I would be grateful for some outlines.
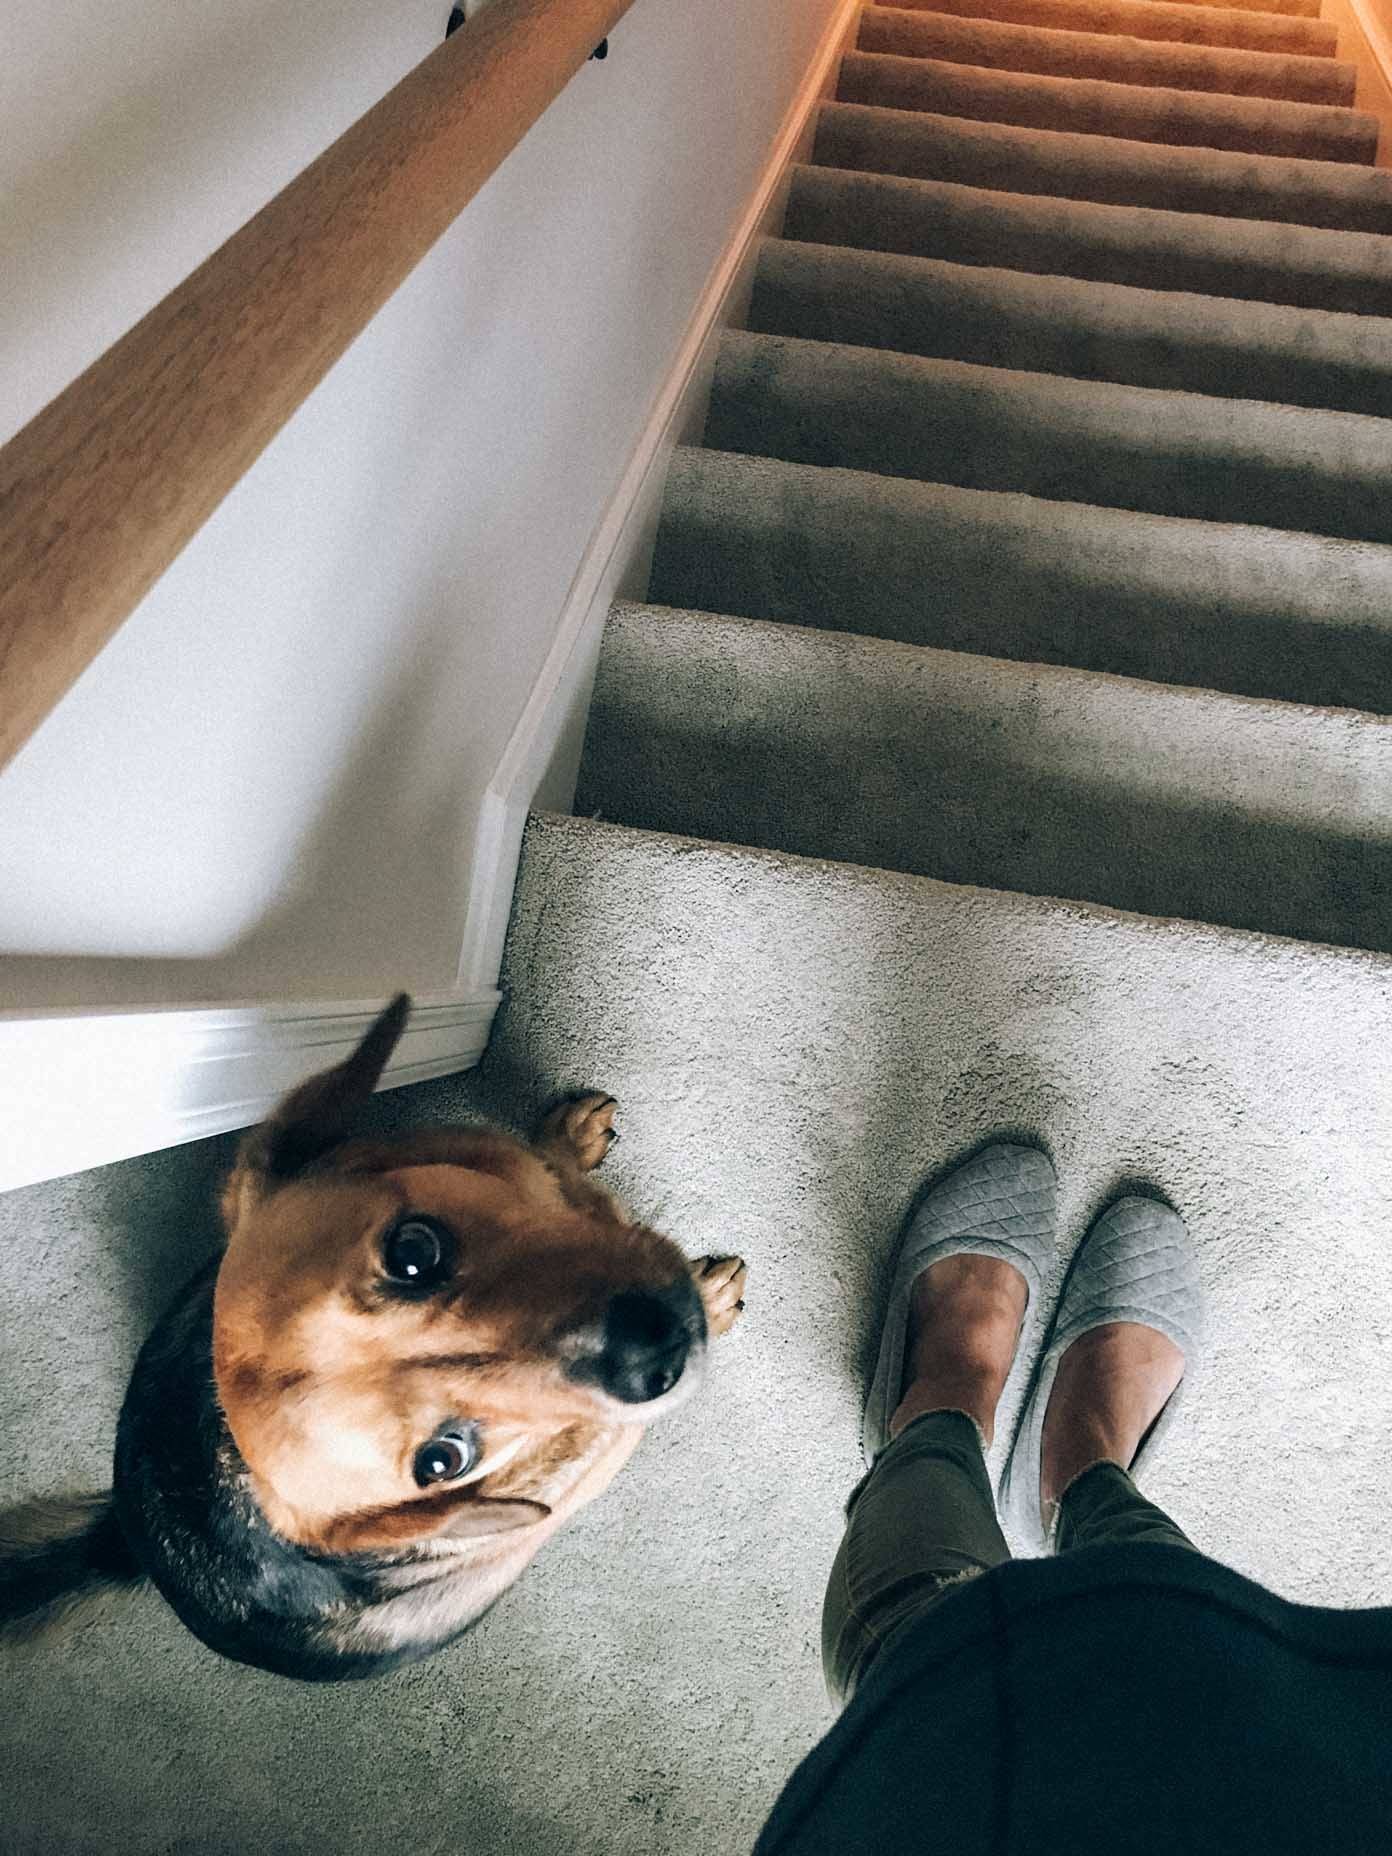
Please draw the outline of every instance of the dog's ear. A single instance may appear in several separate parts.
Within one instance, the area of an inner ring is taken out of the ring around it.
[[[346,1554],[396,1548],[421,1540],[479,1538],[513,1531],[545,1520],[552,1512],[545,1504],[523,1499],[492,1499],[476,1496],[466,1489],[455,1494],[452,1500],[436,1504],[409,1502],[339,1517],[316,1542],[316,1546],[329,1552]]]
[[[345,1138],[354,1115],[370,1097],[404,1029],[412,1005],[408,994],[400,993],[384,1009],[351,1055],[342,1063],[306,1081],[285,1097],[270,1116],[245,1137],[223,1196],[223,1215],[230,1229],[240,1215],[266,1191],[287,1180]]]

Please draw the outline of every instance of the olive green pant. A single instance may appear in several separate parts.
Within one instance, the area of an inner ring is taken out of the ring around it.
[[[832,1698],[845,1704],[886,1641],[958,1583],[1011,1558],[998,1521],[978,1427],[964,1412],[929,1412],[912,1421],[882,1453],[849,1499],[847,1528],[832,1568],[823,1613],[823,1667]],[[1128,1474],[1117,1465],[1099,1462],[1074,1479],[1062,1496],[1055,1544],[1058,1552],[1095,1544],[1155,1542],[1192,1548],[1193,1544],[1167,1516],[1140,1494]]]

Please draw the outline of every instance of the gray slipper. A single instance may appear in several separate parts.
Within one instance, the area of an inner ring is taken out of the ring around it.
[[[995,1257],[1014,1265],[1025,1278],[1031,1303],[1037,1296],[1054,1249],[1056,1229],[1056,1186],[1053,1166],[1045,1153],[1022,1145],[992,1144],[951,1173],[928,1194],[907,1227],[898,1254],[878,1361],[864,1413],[862,1449],[869,1464],[889,1442],[888,1423],[901,1398],[910,1299],[914,1282],[929,1266],[951,1255],[966,1253]]]
[[[1053,1532],[1041,1515],[1041,1443],[1047,1405],[1062,1354],[1080,1335],[1110,1322],[1133,1322],[1156,1328],[1185,1352],[1186,1376],[1140,1444],[1131,1469],[1169,1425],[1197,1358],[1203,1335],[1204,1300],[1195,1251],[1182,1219],[1172,1208],[1147,1198],[1129,1197],[1117,1201],[1096,1220],[1074,1257],[1018,1422],[1001,1479],[998,1507],[1019,1540],[1044,1553]]]

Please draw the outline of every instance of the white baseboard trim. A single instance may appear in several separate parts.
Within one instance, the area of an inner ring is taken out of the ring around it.
[[[552,646],[480,806],[457,979],[462,991],[495,985],[498,977],[527,814],[536,807],[568,812],[572,807],[584,730],[605,621],[615,599],[645,596],[662,494],[672,452],[678,443],[698,440],[703,429],[719,338],[724,328],[743,324],[760,239],[781,227],[790,167],[808,150],[818,102],[829,94],[863,0],[841,0],[779,130],[756,188],[706,284],[663,385],[657,393],[626,472],[592,536],[567,596]]]
[[[250,1125],[295,1084],[339,1061],[355,1046],[385,1002],[374,1000],[69,1014],[58,1011],[0,1018],[0,1190],[8,1190]],[[482,1054],[500,997],[494,989],[474,993],[421,995],[380,1086],[385,1090],[470,1068]]]

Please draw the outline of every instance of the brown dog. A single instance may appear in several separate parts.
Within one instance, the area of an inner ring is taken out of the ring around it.
[[[351,1059],[300,1087],[244,1143],[223,1196],[226,1253],[191,1283],[141,1352],[120,1417],[113,1501],[87,1508],[68,1537],[10,1551],[4,1619],[32,1618],[86,1587],[150,1576],[196,1634],[226,1655],[310,1680],[373,1674],[437,1649],[477,1620],[569,1516],[600,1493],[632,1453],[646,1424],[683,1401],[696,1384],[707,1338],[729,1329],[743,1305],[744,1265],[734,1257],[687,1260],[669,1240],[635,1221],[589,1177],[613,1141],[614,1100],[591,1094],[554,1109],[532,1148],[492,1130],[446,1129],[344,1145],[350,1119],[376,1085],[410,1009],[404,996],[387,1008]]]

